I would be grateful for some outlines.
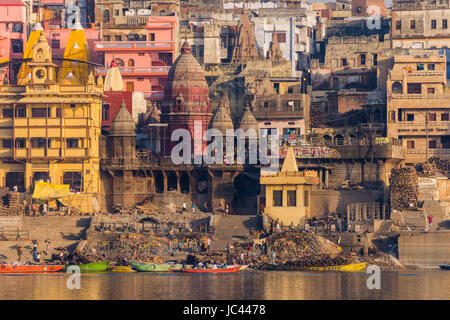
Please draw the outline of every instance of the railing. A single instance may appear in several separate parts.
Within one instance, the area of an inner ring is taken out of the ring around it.
[[[392,98],[395,99],[450,99],[450,94],[392,94]]]
[[[30,241],[29,240],[29,230],[20,230],[19,229],[20,235],[18,234],[18,230],[10,230],[0,229],[0,241],[20,240]]]
[[[110,48],[119,49],[133,49],[154,48],[171,48],[175,46],[173,41],[164,42],[158,41],[150,41],[152,42],[144,41],[104,41],[100,42],[95,42],[95,49],[112,49]]]
[[[409,121],[400,121],[396,124],[400,127],[424,127],[427,125],[423,122]],[[428,124],[429,127],[435,127],[442,126],[449,127],[450,129],[450,121],[429,121]]]
[[[406,75],[409,76],[422,76],[431,77],[435,76],[436,77],[441,77],[445,75],[443,71],[431,71],[413,70],[415,71],[406,72]]]
[[[450,154],[450,149],[430,149],[429,147],[428,152],[429,155],[444,154]],[[425,154],[427,153],[425,149],[406,149],[406,153],[409,154]]]
[[[119,67],[121,74],[125,74],[130,73],[130,74],[143,73],[168,73],[170,69],[170,66],[152,66],[148,67]],[[103,67],[98,67],[100,68],[96,68],[97,72],[100,74],[106,74],[107,70]]]

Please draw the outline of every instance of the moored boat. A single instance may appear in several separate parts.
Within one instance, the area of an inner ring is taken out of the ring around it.
[[[0,273],[35,273],[42,272],[40,273],[52,272],[56,272],[60,271],[65,267],[61,265],[13,265],[3,264],[1,265],[0,266]]]
[[[119,273],[125,273],[134,272],[134,270],[130,267],[132,266],[110,266],[106,269],[108,272]]]
[[[189,268],[180,269],[181,272],[188,273],[235,273],[241,271],[241,269],[243,266],[238,265],[238,266],[229,267],[225,268],[211,269],[197,269]],[[242,270],[243,270],[248,266],[246,266]]]
[[[439,265],[440,268],[444,270],[450,270],[450,265]]]
[[[181,269],[183,265],[173,264],[156,264],[137,262],[129,262],[129,263],[136,271],[141,272],[169,272],[175,270]]]
[[[98,262],[83,264],[77,265],[80,269],[80,271],[85,272],[99,272],[106,271],[110,262],[111,261],[100,261],[102,262]],[[68,265],[64,268],[67,269]]]
[[[266,264],[262,267],[266,270],[289,271],[344,271],[348,272],[361,271],[365,271],[367,267],[367,263],[361,263],[342,265],[333,266],[313,267],[288,266],[281,264],[282,265]]]

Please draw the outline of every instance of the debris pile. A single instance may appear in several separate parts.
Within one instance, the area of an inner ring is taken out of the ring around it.
[[[24,205],[20,204],[19,196],[19,192],[14,192],[5,187],[0,187],[0,215],[20,215],[24,214],[25,210],[25,209]]]
[[[391,175],[389,179],[391,188],[391,208],[394,210],[409,210],[417,208],[418,204],[418,193],[417,188],[418,180],[418,176],[414,168],[400,168],[398,169],[392,169]]]
[[[416,167],[416,171],[419,177],[432,177],[436,175],[436,164],[433,162],[434,163],[417,164]]]
[[[334,266],[345,265],[354,263],[354,260],[350,258],[345,256],[341,256],[331,257],[328,255],[317,255],[313,256],[309,256],[301,260],[293,261],[289,261],[285,263],[285,266],[306,267],[319,267]]]

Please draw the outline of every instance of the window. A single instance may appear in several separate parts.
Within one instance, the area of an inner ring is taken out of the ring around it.
[[[373,65],[376,66],[378,65],[378,54],[373,54]]]
[[[407,114],[407,121],[414,121],[414,114]]]
[[[47,109],[45,108],[32,108],[32,115],[30,115],[34,118],[45,118],[46,116]]]
[[[427,115],[429,116],[428,117],[429,121],[436,121],[436,115],[435,113],[431,113]]]
[[[421,71],[425,70],[424,65],[425,64],[417,64],[417,71]]]
[[[2,148],[5,149],[11,149],[13,144],[13,140],[11,139],[3,139],[2,142]]]
[[[6,108],[4,109],[3,110],[3,118],[12,118],[13,116],[13,109],[11,108]]]
[[[150,33],[150,41],[155,41],[155,33]]]
[[[433,88],[428,88],[427,91],[428,94],[434,94],[435,93],[435,89]]]
[[[429,69],[427,70],[434,71],[435,69],[435,64],[428,64],[427,68]]]
[[[296,207],[296,190],[288,190],[287,193],[287,206],[292,207]]]
[[[114,37],[115,41],[121,41],[122,39],[121,35],[115,35]]]
[[[304,194],[304,205],[305,207],[309,207],[309,191],[306,191],[305,189]]]
[[[277,39],[279,43],[286,43],[286,33],[284,32],[277,32],[276,35],[277,35]]]
[[[295,34],[296,38],[296,42],[297,44],[300,43],[300,38],[299,34]]]
[[[436,20],[431,20],[431,29],[436,29],[436,24],[437,26],[436,21]]]
[[[62,114],[62,109],[60,108],[56,108],[56,116],[57,118],[61,118]]]
[[[115,12],[115,16],[119,16],[120,14],[120,10],[117,10],[116,8]]]
[[[347,66],[348,64],[347,59],[346,58],[342,58],[341,61],[341,65],[343,66]]]
[[[103,41],[110,41],[111,37],[109,35],[105,35],[104,37],[103,35]]]
[[[448,113],[445,113],[441,114],[441,121],[449,121],[449,115]]]
[[[414,30],[416,26],[415,21],[416,20],[411,20],[410,23],[410,29],[413,30]]]
[[[82,183],[82,177],[80,172],[65,172],[63,176],[63,184],[68,184],[69,186],[70,192],[79,192],[81,191]]]
[[[103,15],[103,22],[108,23],[110,20],[110,14],[109,10],[104,10]]]
[[[15,53],[23,53],[23,41],[20,39],[12,39],[11,42],[11,46],[14,54]]]
[[[51,48],[54,49],[59,49],[60,47],[60,40],[58,39],[52,39],[51,42]]]
[[[128,62],[128,66],[130,67],[134,67],[135,63],[133,59],[129,59]]]
[[[24,107],[16,107],[15,112],[15,117],[18,118],[25,118],[26,116],[26,108]]]
[[[23,33],[23,24],[19,23],[13,23],[12,26],[12,32],[17,33]]]
[[[448,28],[448,24],[447,19],[444,19],[442,22],[442,27],[443,29],[447,29]]]
[[[44,138],[32,138],[31,141],[31,146],[32,148],[36,148],[41,149],[46,147],[46,139]]]
[[[15,142],[15,148],[19,149],[23,149],[26,148],[26,140],[23,138],[19,138],[21,139],[16,139]]]
[[[401,30],[401,20],[397,20],[396,23],[396,30]]]
[[[409,140],[408,142],[407,140],[407,149],[414,149],[414,142],[413,140]]]
[[[124,67],[125,65],[123,60],[119,58],[116,58],[115,60],[118,67]]]
[[[360,65],[366,65],[366,54],[360,54]]]
[[[421,88],[421,84],[419,83],[408,83],[407,88],[407,93],[410,94],[420,94],[422,93]]]
[[[273,206],[281,207],[282,205],[282,190],[273,190]]]
[[[433,140],[429,141],[429,148],[432,149],[436,149],[437,147],[437,145],[436,140]]]
[[[78,148],[78,143],[79,139],[66,139],[66,147],[69,149],[74,148]]]
[[[111,107],[107,104],[104,104],[102,110],[102,121],[108,121],[109,119],[109,107]]]

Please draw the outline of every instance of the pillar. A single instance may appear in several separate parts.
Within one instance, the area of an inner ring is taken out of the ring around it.
[[[329,184],[329,174],[328,169],[325,169],[325,187],[328,188]]]

